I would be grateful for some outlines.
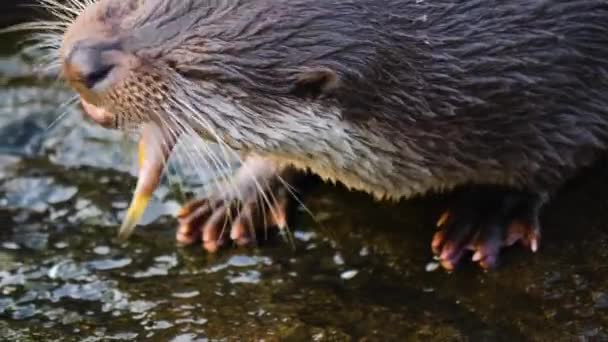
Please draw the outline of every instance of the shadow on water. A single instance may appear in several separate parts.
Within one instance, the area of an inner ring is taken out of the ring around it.
[[[8,49],[9,41],[1,41],[7,50],[0,59],[0,336],[7,340],[161,340],[188,341],[207,338],[226,338],[240,340],[470,340],[474,341],[549,340],[608,340],[608,212],[606,172],[608,165],[601,164],[567,186],[543,214],[544,236],[540,252],[534,255],[520,248],[512,248],[505,255],[501,269],[486,274],[469,265],[452,274],[428,271],[433,221],[442,206],[442,197],[419,199],[396,204],[374,203],[367,196],[320,184],[307,196],[306,203],[315,214],[317,223],[301,211],[294,230],[295,249],[279,238],[256,250],[232,249],[215,256],[206,255],[198,248],[179,248],[174,245],[171,214],[181,201],[166,187],[161,190],[144,226],[129,243],[119,244],[114,238],[133,186],[133,145],[114,132],[108,132],[84,120],[77,109],[48,131],[47,127],[57,117],[56,107],[72,94],[46,80],[35,79],[21,55]]]

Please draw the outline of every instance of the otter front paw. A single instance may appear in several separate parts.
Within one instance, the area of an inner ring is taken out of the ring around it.
[[[293,179],[292,171],[281,169],[272,162],[262,158],[253,157],[246,160],[232,181],[225,185],[226,192],[204,199],[196,199],[186,204],[178,214],[179,225],[176,238],[178,243],[188,245],[200,241],[204,249],[210,252],[215,252],[229,240],[240,246],[250,245],[256,242],[256,231],[273,227],[281,229],[287,227],[287,208],[292,195],[288,182]]]
[[[495,187],[479,187],[456,192],[454,205],[441,216],[437,224],[440,231],[435,234],[432,243],[432,250],[439,258],[441,265],[447,270],[452,271],[467,252],[473,251],[472,261],[478,263],[485,270],[496,266],[501,248],[520,242],[534,252],[538,249],[540,238],[540,229],[538,219],[539,212],[542,202],[540,196],[507,188]]]

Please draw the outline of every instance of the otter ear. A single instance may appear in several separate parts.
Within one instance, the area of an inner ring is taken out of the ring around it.
[[[307,69],[299,73],[296,78],[293,90],[293,94],[300,97],[318,98],[328,96],[339,87],[340,80],[337,74],[333,70],[326,68],[313,68],[311,69]]]

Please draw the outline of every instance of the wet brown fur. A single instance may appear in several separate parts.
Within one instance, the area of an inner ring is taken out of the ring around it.
[[[118,128],[160,118],[170,111],[199,133],[221,139],[233,148],[245,153],[253,152],[280,163],[314,171],[325,178],[383,197],[400,198],[467,184],[505,184],[539,193],[550,193],[577,171],[603,155],[608,143],[608,2],[600,0],[472,0],[468,1],[338,0],[239,0],[210,1],[190,0],[101,0],[81,14],[66,33],[60,54],[65,57],[78,41],[116,44],[118,70],[111,86],[94,93],[83,91],[84,97],[114,113]],[[78,83],[67,69],[66,76],[78,88]]]

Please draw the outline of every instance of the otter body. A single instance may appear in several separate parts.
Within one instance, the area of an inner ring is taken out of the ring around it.
[[[463,194],[442,218],[432,246],[447,268],[453,267],[467,249],[475,250],[474,261],[493,266],[500,247],[520,240],[536,251],[539,236],[538,209],[561,184],[604,154],[608,143],[608,3],[601,0],[404,1],[400,0],[230,0],[220,1],[180,0],[101,0],[87,7],[66,31],[59,54],[65,76],[100,123],[113,128],[126,128],[152,121],[176,134],[196,132],[253,158],[256,164],[268,164],[278,174],[293,166],[383,198],[405,198],[434,191],[457,189]],[[189,219],[186,240],[221,241],[220,232],[208,233],[219,215],[211,207],[197,229]]]

